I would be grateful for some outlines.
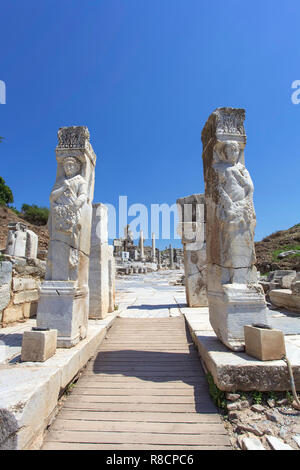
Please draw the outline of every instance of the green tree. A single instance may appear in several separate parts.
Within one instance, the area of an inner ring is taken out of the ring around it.
[[[46,207],[40,207],[36,205],[32,204],[34,205],[23,204],[21,210],[21,214],[22,218],[31,223],[37,225],[44,225],[47,223],[49,215],[49,209]]]
[[[0,179],[0,205],[5,206],[14,202],[13,194],[10,188],[6,185],[5,181],[1,176]]]

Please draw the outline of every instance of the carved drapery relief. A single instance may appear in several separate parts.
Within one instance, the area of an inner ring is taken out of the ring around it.
[[[82,164],[78,158],[68,156],[63,159],[62,164],[64,172],[64,178],[57,181],[50,195],[52,222],[52,239],[59,238],[59,233],[68,237],[70,246],[69,265],[70,269],[76,269],[78,262],[78,241],[80,234],[81,227],[80,220],[82,207],[86,202],[88,197],[87,184],[84,177],[81,174],[82,168]]]

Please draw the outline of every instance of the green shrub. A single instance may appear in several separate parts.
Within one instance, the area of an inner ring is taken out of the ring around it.
[[[0,205],[2,205],[6,206],[14,202],[13,194],[10,188],[6,185],[5,181],[1,176],[0,178]]]
[[[217,406],[226,412],[227,408],[226,396],[225,392],[221,391],[215,384],[212,375],[209,373],[207,373],[206,376],[208,382],[209,390],[210,395],[214,402],[216,406]]]
[[[40,207],[36,205],[33,205],[23,204],[21,210],[21,216],[27,221],[33,224],[38,225],[44,225],[47,223],[49,215],[49,209],[46,207]]]
[[[283,252],[293,250],[300,250],[300,245],[286,245],[288,246],[281,247],[281,248],[274,251],[273,254],[273,261],[277,261],[279,260],[278,255]],[[299,256],[299,254],[294,254],[289,257],[293,256],[294,257]]]

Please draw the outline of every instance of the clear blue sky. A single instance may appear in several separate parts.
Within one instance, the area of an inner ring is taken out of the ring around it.
[[[46,205],[56,174],[55,150],[57,129],[62,126],[87,125],[91,134],[91,142],[97,155],[95,202],[117,204],[119,195],[128,195],[128,203],[174,203],[177,198],[204,191],[202,160],[201,130],[208,116],[217,106],[245,107],[248,141],[245,154],[247,165],[255,185],[255,205],[257,216],[256,240],[260,239],[274,231],[287,228],[300,222],[299,206],[300,176],[300,106],[291,103],[292,82],[300,78],[300,52],[299,43],[300,1],[248,0],[150,0],[2,0],[0,15],[0,42],[1,46],[0,79],[7,83],[7,103],[0,106],[0,133],[6,140],[0,145],[1,165],[0,174],[13,190],[17,209],[24,203]],[[168,242],[160,241],[157,246],[164,247]]]

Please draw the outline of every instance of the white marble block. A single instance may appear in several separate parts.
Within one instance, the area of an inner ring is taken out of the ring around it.
[[[11,256],[21,257],[25,257],[26,251],[27,233],[27,225],[20,223],[12,223],[8,224],[9,230],[7,239],[7,243],[5,253]]]
[[[185,286],[187,303],[189,307],[202,307],[208,305],[206,290],[206,254],[205,231],[205,198],[203,194],[195,194],[177,200],[177,204],[179,219],[178,227],[177,231],[181,238],[184,249]]]
[[[205,182],[207,261],[207,291],[209,307],[210,322],[219,339],[232,350],[244,350],[244,325],[258,323],[267,323],[267,312],[265,299],[262,287],[258,284],[255,265],[256,259],[254,245],[254,231],[256,224],[256,218],[253,203],[253,193],[254,187],[250,176],[245,166],[244,151],[246,140],[244,125],[245,111],[241,109],[227,108],[218,108],[210,116],[202,132],[204,174]]]
[[[110,253],[108,267],[109,287],[109,303],[108,312],[112,313],[115,309],[115,270],[116,272],[115,265],[115,261],[113,253],[113,247],[109,245]]]
[[[38,246],[38,237],[33,231],[29,230],[27,230],[26,250],[25,254],[26,258],[36,259],[37,258]]]
[[[89,132],[87,128],[82,126],[60,128],[58,132],[58,145],[56,149],[57,167],[56,181],[50,196],[50,214],[48,223],[50,239],[45,280],[41,285],[37,316],[37,327],[58,329],[58,347],[72,347],[80,340],[86,337],[88,323],[89,305],[89,288],[88,284],[91,229],[96,156],[89,141]]]
[[[111,250],[108,244],[108,229],[107,208],[103,203],[93,204],[92,230],[91,233],[91,247],[89,273],[90,306],[89,309],[89,318],[96,319],[104,318],[109,313],[109,262]]]

